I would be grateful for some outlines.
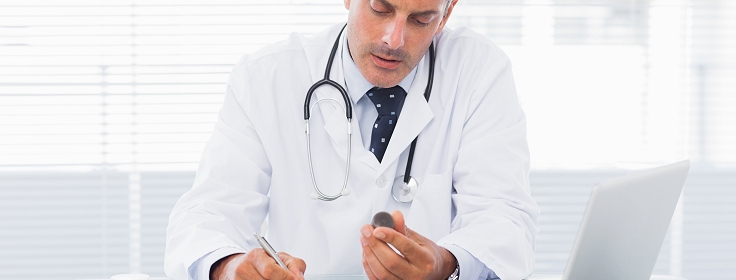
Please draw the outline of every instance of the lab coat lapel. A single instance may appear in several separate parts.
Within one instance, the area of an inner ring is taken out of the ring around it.
[[[404,151],[408,148],[411,143],[431,120],[434,116],[427,102],[424,97],[424,93],[428,78],[428,55],[426,55],[418,65],[419,67],[406,98],[395,129],[392,135],[388,146],[378,171],[378,174],[382,174],[401,154]]]

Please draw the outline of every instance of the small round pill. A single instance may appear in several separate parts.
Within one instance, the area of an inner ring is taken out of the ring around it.
[[[384,212],[379,212],[374,215],[374,216],[371,223],[373,227],[383,227],[394,228],[394,220],[390,213]]]

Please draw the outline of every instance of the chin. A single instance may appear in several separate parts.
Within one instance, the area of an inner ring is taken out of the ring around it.
[[[390,88],[395,86],[398,85],[398,82],[395,83],[391,81],[381,80],[383,81],[380,81],[372,82],[370,83],[380,88]]]
[[[381,88],[388,88],[393,87],[399,84],[407,75],[401,75],[397,73],[391,73],[393,72],[386,73],[383,71],[379,71],[385,73],[379,73],[372,75],[372,77],[365,79],[372,84]],[[402,77],[396,77],[400,75]]]

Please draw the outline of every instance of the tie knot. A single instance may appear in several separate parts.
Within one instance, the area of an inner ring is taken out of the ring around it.
[[[376,108],[379,115],[394,115],[398,117],[404,100],[406,96],[406,92],[398,85],[391,88],[373,88],[367,92],[368,97],[374,104]]]

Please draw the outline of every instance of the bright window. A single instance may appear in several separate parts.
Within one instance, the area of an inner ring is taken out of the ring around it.
[[[229,72],[240,57],[295,32],[312,34],[347,18],[342,1],[175,0],[63,0],[0,1],[0,243],[0,278],[33,279],[105,278],[117,273],[140,272],[161,277],[166,221],[172,205],[183,192],[190,188],[201,152],[213,128]],[[541,230],[537,246],[537,272],[562,273],[590,189],[596,181],[624,174],[629,169],[650,167],[688,158],[694,161],[683,199],[657,263],[655,273],[682,275],[691,279],[728,279],[736,270],[736,189],[736,70],[736,2],[723,0],[525,0],[460,0],[447,26],[465,25],[492,38],[511,56],[519,98],[528,118],[529,141],[532,158],[532,192],[542,208]]]

